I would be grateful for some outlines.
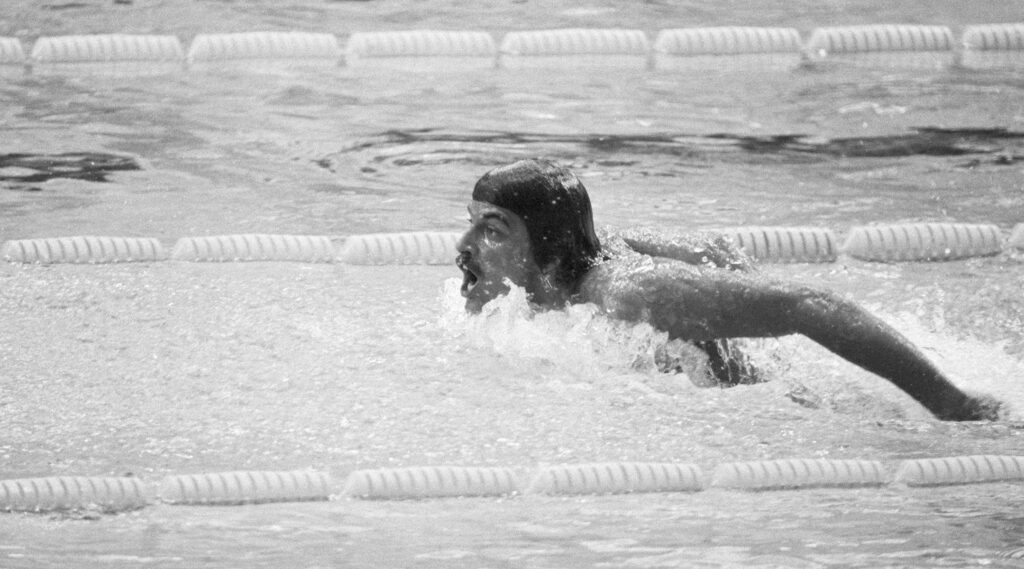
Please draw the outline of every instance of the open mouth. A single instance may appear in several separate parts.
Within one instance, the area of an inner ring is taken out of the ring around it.
[[[479,268],[472,264],[467,254],[460,254],[456,259],[456,265],[463,273],[463,282],[460,290],[463,297],[468,297],[471,291],[475,288],[479,281],[479,275],[478,277]]]

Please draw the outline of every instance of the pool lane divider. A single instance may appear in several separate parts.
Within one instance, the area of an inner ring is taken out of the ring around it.
[[[16,511],[33,512],[80,509],[92,507],[111,512],[139,509],[152,502],[152,489],[140,479],[132,477],[94,477],[60,476],[53,477],[5,480],[0,480],[0,511]]]
[[[416,70],[446,68],[463,70],[492,68],[496,66],[497,47],[490,33],[478,31],[410,30],[385,32],[358,32],[351,35],[347,43],[345,60],[348,67],[356,69],[365,69],[372,73],[378,73],[381,69]]]
[[[172,35],[95,34],[97,35],[76,35],[41,37],[34,43],[30,58],[33,64],[60,63],[93,63],[127,61],[160,61],[181,62],[185,54],[179,39]]]
[[[459,233],[443,232],[412,232],[408,233],[393,233],[358,235],[347,237],[339,253],[339,260],[344,263],[358,265],[423,264],[450,264],[454,262],[457,241],[460,237]]]
[[[17,38],[5,37],[0,37],[0,65],[6,65],[19,66],[24,65],[26,60],[25,53],[20,42]]]
[[[36,264],[149,262],[168,260],[194,262],[277,261],[326,263],[337,262],[354,265],[445,265],[453,262],[460,234],[455,232],[405,232],[355,235],[344,238],[310,235],[245,234],[179,238],[169,255],[158,240],[152,238],[81,236],[6,241],[0,248],[0,259],[11,262]],[[911,223],[854,227],[841,247],[837,246],[837,238],[830,230],[816,227],[774,227],[754,226],[718,229],[714,232],[727,237],[754,259],[766,263],[831,263],[842,253],[865,261],[888,262],[915,261],[943,261],[995,255],[1006,249],[1024,250],[1024,223],[1017,223],[1005,245],[999,228],[993,224]]]
[[[337,66],[341,60],[342,50],[335,35],[324,33],[292,32],[241,32],[243,33],[198,34],[192,41],[185,59],[189,67],[259,61],[301,61],[305,63],[319,62],[331,66]]]
[[[727,60],[770,54],[797,54],[808,61],[845,60],[878,65],[944,67],[959,53],[963,66],[982,69],[1021,65],[1024,61],[1024,23],[966,25],[957,44],[948,26],[884,24],[816,28],[807,42],[802,42],[796,29],[734,26],[661,30],[652,45],[641,30],[575,28],[510,32],[503,37],[501,48],[496,50],[490,33],[481,31],[413,30],[387,32],[358,32],[351,35],[344,49],[333,34],[301,32],[252,32],[196,35],[184,56],[178,39],[172,36],[108,34],[44,37],[36,41],[33,51],[39,54],[27,61],[51,62],[62,57],[66,62],[91,63],[119,61],[174,61],[192,64],[234,61],[277,59],[341,62],[357,67],[366,63],[412,71],[422,67],[429,69],[431,58],[452,59],[477,68],[473,61],[491,59],[482,66],[523,67],[547,58],[551,65],[577,65],[576,58],[603,57],[607,60],[643,62],[652,55],[658,69],[689,68],[702,65],[717,69],[730,66]],[[18,38],[0,38],[0,63],[21,63],[26,61]],[[794,59],[788,55],[782,68],[793,68]],[[413,65],[388,65],[402,59]],[[772,60],[756,57],[758,63]]]
[[[182,238],[177,241],[171,253],[171,260],[201,262],[266,261],[322,262],[331,263],[336,258],[334,246],[329,237],[323,236],[300,235],[242,234],[201,237]]]
[[[1014,456],[976,455],[970,456],[910,460],[906,460],[901,463],[895,477],[895,482],[912,486],[924,486],[977,483],[1010,480],[1024,480],[1024,457]]]
[[[31,73],[48,75],[70,73],[81,71],[105,74],[145,76],[181,71],[183,67],[184,52],[181,42],[175,35],[162,35],[96,34],[41,37],[35,43],[27,63]]]
[[[975,69],[993,69],[1019,67],[1024,65],[1024,23],[1008,23],[1004,24],[975,25],[966,27],[961,37],[961,47],[960,62],[963,67]]]
[[[551,68],[558,69],[576,69],[590,65],[642,70],[649,67],[650,43],[643,30],[629,29],[564,28],[560,29],[508,32],[499,45],[499,67],[507,69]]]
[[[1018,223],[1013,229],[1007,243],[1008,247],[1024,250],[1024,223]]]
[[[489,31],[414,30],[352,33],[344,47],[335,34],[297,31],[265,31],[195,35],[186,53],[178,37],[165,35],[100,34],[41,37],[34,42],[29,58],[16,37],[0,37],[0,68],[19,68],[23,73],[86,70],[110,70],[143,75],[208,66],[260,70],[262,62],[290,62],[290,66],[310,64],[413,72],[437,70],[439,64],[446,70],[473,70],[491,67],[514,69],[544,67],[569,70],[588,69],[590,64],[613,68],[705,70],[791,70],[805,63],[851,63],[862,66],[942,69],[956,64],[975,69],[1020,68],[1024,63],[1024,23],[966,25],[957,43],[949,26],[933,25],[881,24],[816,28],[805,43],[793,28],[734,26],[662,29],[651,43],[642,29],[569,28],[506,32],[497,48]]]
[[[699,467],[691,464],[675,463],[614,462],[548,466],[540,468],[524,491],[530,494],[570,495],[663,492],[695,492],[703,489],[703,474]]]
[[[872,261],[941,261],[993,255],[1000,253],[1003,247],[1001,232],[996,225],[987,224],[932,223],[919,223],[854,227],[842,249],[845,253],[858,259]]]
[[[880,486],[888,483],[888,475],[883,463],[876,461],[813,459],[788,459],[782,460],[726,463],[718,466],[714,472],[711,487],[752,490],[789,489],[816,487],[835,487]]]
[[[157,500],[169,504],[194,505],[229,505],[328,500],[331,493],[331,482],[328,474],[311,470],[296,471],[246,471],[168,476],[162,481],[156,494]]]
[[[751,257],[760,261],[772,263],[829,263],[837,260],[838,242],[834,234],[829,229],[812,227],[769,227],[754,226],[724,229],[718,232],[731,238],[735,244],[745,251]]]
[[[792,70],[801,65],[803,48],[799,32],[793,28],[728,26],[718,27],[667,29],[660,31],[652,45],[654,68],[661,70],[690,70],[704,68],[726,69],[746,66],[750,68],[784,70]]]
[[[769,491],[817,488],[890,487],[899,488],[1024,481],[1024,456],[974,455],[899,461],[894,477],[884,462],[863,460],[791,459],[724,463],[716,467],[709,480],[698,465],[686,463],[613,462],[539,466],[530,471],[509,467],[434,466],[352,470],[340,485],[327,473],[314,470],[280,471],[240,471],[166,476],[156,485],[135,477],[97,477],[69,476],[0,480],[0,511],[41,512],[98,508],[105,512],[128,511],[159,503],[170,505],[213,506],[354,499],[367,500],[399,500],[468,497],[512,497],[522,495],[572,496],[659,492],[744,491]]]
[[[956,43],[950,27],[938,25],[920,25],[878,24],[817,28],[804,46],[808,60],[812,62],[830,61],[859,65],[905,68],[939,69],[951,66],[956,60]]]
[[[7,241],[0,250],[0,258],[12,262],[44,264],[57,263],[97,263],[148,262],[165,260],[167,256],[161,244],[157,239],[150,238],[89,236],[67,237]]]
[[[429,466],[422,467],[392,468],[354,471],[348,477],[342,493],[345,497],[368,499],[398,499],[485,496],[497,497],[517,493],[520,487],[519,477],[513,468],[490,467]]]

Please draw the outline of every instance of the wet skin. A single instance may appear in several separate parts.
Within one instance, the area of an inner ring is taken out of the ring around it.
[[[636,322],[646,322],[669,334],[669,338],[696,341],[741,337],[775,337],[800,333],[845,359],[892,382],[943,420],[997,419],[1000,403],[989,397],[970,396],[960,391],[912,344],[891,327],[847,299],[825,291],[788,284],[727,270],[696,266],[672,260],[633,255],[605,261],[592,268],[570,289],[552,283],[557,263],[541,268],[533,259],[527,227],[517,214],[492,204],[475,201],[469,205],[470,228],[459,242],[457,264],[464,274],[462,289],[467,311],[477,314],[487,302],[508,292],[510,283],[524,288],[534,306],[556,310],[570,303],[594,303],[612,318]]]
[[[472,313],[479,313],[484,304],[495,298],[507,294],[510,288],[508,283],[524,288],[532,301],[542,306],[553,306],[561,294],[550,283],[548,276],[553,268],[541,269],[534,260],[527,228],[523,220],[511,211],[485,202],[473,201],[468,207],[470,227],[457,244],[459,254],[456,263],[463,272],[463,282],[461,292],[466,301],[466,310]]]

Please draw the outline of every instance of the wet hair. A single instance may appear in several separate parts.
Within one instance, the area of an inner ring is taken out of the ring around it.
[[[594,265],[600,254],[601,246],[594,229],[591,205],[586,189],[572,172],[551,162],[537,159],[529,159],[493,169],[480,178],[474,188],[472,200],[486,202],[506,209],[521,217],[527,228],[535,262],[543,269],[555,260],[560,261],[554,278],[559,285],[573,288],[586,271]]]

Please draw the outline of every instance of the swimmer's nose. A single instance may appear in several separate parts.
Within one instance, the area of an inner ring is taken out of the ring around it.
[[[463,270],[468,270],[467,265],[470,259],[470,255],[468,251],[461,251],[454,261],[457,267]]]
[[[470,253],[471,248],[469,244],[469,239],[468,239],[470,232],[468,231],[462,235],[456,244],[456,251],[460,254],[460,258],[464,254],[468,256]]]

